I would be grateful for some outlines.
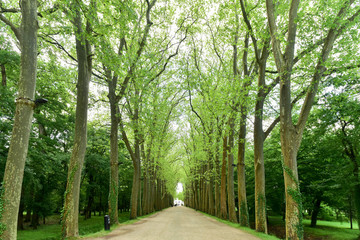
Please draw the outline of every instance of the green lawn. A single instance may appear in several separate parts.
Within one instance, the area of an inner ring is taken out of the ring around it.
[[[317,227],[315,228],[311,228],[310,225],[311,220],[304,220],[305,232],[312,235],[326,237],[326,239],[337,240],[353,240],[358,239],[360,232],[357,223],[353,223],[353,228],[355,229],[350,229],[350,223],[345,222],[329,221],[324,221],[318,220],[317,223]]]
[[[317,228],[310,228],[310,220],[304,220],[305,237],[311,239],[315,238],[318,239],[341,240],[353,240],[358,239],[360,232],[357,223],[353,224],[354,229],[350,229],[350,224],[346,222],[331,221],[327,221],[317,220]],[[273,227],[271,228],[279,230],[285,223],[282,220],[282,216],[269,216],[269,225]]]
[[[24,230],[18,231],[18,240],[35,240],[33,239],[40,240],[56,240],[60,239],[61,235],[61,224],[50,224],[48,225],[40,225],[37,230],[32,230],[31,228]],[[84,220],[83,216],[79,216],[79,232],[80,236],[88,235],[96,233],[103,234],[107,233],[103,230],[104,228],[104,216],[92,216],[89,220]],[[122,223],[133,222],[129,220],[129,213],[127,212],[125,213],[119,213],[119,222]],[[55,218],[59,219],[59,216],[54,216],[51,218]]]

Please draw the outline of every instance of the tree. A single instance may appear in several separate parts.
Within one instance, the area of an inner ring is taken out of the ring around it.
[[[332,23],[328,28],[322,49],[317,61],[311,81],[311,87],[308,88],[306,97],[297,122],[296,124],[293,123],[291,97],[291,78],[293,71],[298,18],[299,20],[298,11],[300,1],[296,0],[291,1],[289,8],[288,24],[286,28],[287,33],[286,42],[286,47],[282,48],[280,39],[281,33],[277,24],[275,16],[276,12],[274,4],[271,0],[266,0],[267,15],[271,36],[272,50],[280,80],[280,118],[281,134],[282,152],[284,159],[284,171],[286,204],[286,236],[290,239],[303,239],[303,231],[301,217],[301,199],[298,179],[297,158],[297,153],[301,142],[302,136],[309,113],[321,79],[326,69],[325,64],[334,45],[336,39],[345,28],[344,22],[352,22],[358,15],[359,11],[355,12],[350,18],[345,20],[346,14],[351,11],[350,7],[354,1],[346,1],[340,8],[336,16],[332,21]],[[285,53],[281,51],[285,48]]]
[[[76,109],[75,124],[74,144],[69,164],[64,206],[62,217],[62,230],[64,238],[78,236],[78,224],[79,202],[81,175],[85,154],[87,142],[87,114],[88,104],[89,82],[91,77],[92,67],[91,46],[86,37],[90,27],[89,22],[87,22],[86,31],[84,28],[80,11],[81,7],[78,2],[71,4],[71,12],[69,12],[72,20],[76,39],[76,49],[78,65],[77,99]]]
[[[20,44],[21,52],[21,68],[20,72],[18,96],[16,103],[16,110],[10,146],[8,154],[3,183],[3,191],[2,198],[4,202],[4,210],[1,221],[6,228],[2,235],[5,239],[16,239],[17,233],[17,219],[19,208],[22,185],[24,171],[25,161],[27,155],[29,138],[32,121],[33,110],[35,106],[34,100],[37,64],[37,32],[38,28],[37,21],[37,1],[31,0],[21,0],[21,25],[18,27],[7,19],[2,13],[10,12],[1,6],[0,19],[11,28]]]

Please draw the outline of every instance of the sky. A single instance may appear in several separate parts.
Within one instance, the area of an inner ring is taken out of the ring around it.
[[[178,193],[183,192],[183,185],[180,181],[177,185],[176,192]]]

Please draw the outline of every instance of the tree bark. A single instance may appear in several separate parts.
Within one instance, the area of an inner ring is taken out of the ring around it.
[[[79,202],[81,175],[83,165],[85,156],[87,140],[87,114],[88,104],[89,82],[90,82],[92,65],[91,62],[91,48],[89,43],[85,38],[79,6],[75,6],[75,11],[74,24],[76,39],[76,48],[78,64],[77,102],[76,109],[74,144],[68,170],[67,182],[62,220],[62,232],[64,238],[71,237],[75,237],[79,235],[78,224]]]
[[[207,188],[208,195],[207,200],[208,198],[208,207],[209,211],[208,211],[210,215],[214,215],[215,214],[214,197],[214,190],[213,192],[214,186],[214,178],[211,173],[213,169],[212,159],[210,159],[210,162],[208,164],[208,171],[210,175],[209,177],[209,181],[207,185],[208,185],[208,190]]]
[[[88,187],[87,192],[87,205],[84,211],[84,218],[86,219],[90,219],[91,217],[91,211],[94,200],[95,193],[94,192],[94,188],[92,187],[90,187],[90,190]],[[93,176],[91,173],[89,176],[89,185],[93,184]]]
[[[267,233],[266,208],[265,181],[264,151],[263,151],[265,138],[263,128],[263,109],[265,98],[265,94],[264,90],[265,86],[265,77],[266,59],[259,64],[258,91],[255,108],[254,129],[254,156],[255,178],[255,227],[256,231]]]
[[[37,62],[37,32],[38,28],[37,19],[37,0],[21,0],[21,6],[22,20],[20,29],[15,29],[15,34],[20,42],[21,50],[21,63],[18,94],[16,102],[16,108],[11,140],[3,180],[3,191],[2,199],[4,202],[4,208],[3,215],[1,222],[6,228],[1,237],[5,239],[17,239],[17,224],[24,169],[28,148],[29,137],[31,129],[34,105],[33,99],[35,93]]]
[[[115,93],[117,86],[117,82],[118,78],[114,76],[111,78],[110,72],[107,72],[107,76],[109,93],[108,98],[109,98],[110,106],[111,131],[110,134],[110,168],[109,191],[109,197],[108,201],[110,222],[111,225],[118,225],[118,200],[119,178],[119,171],[118,148],[118,137],[119,115],[119,109],[117,104],[116,93]]]
[[[130,218],[133,219],[137,218],[138,214],[138,194],[140,190],[140,180],[141,176],[140,167],[141,169],[140,162],[140,147],[139,116],[139,105],[138,107],[136,102],[133,119],[134,129],[134,135],[135,139],[134,144],[134,155],[133,164],[134,168],[133,183],[132,187],[131,204],[131,211]],[[140,93],[135,93],[136,97]]]
[[[2,86],[6,87],[5,86],[7,85],[7,82],[6,69],[4,64],[2,64],[0,65],[1,69],[2,82]]]
[[[215,186],[215,207],[214,205],[215,211],[215,216],[220,218],[220,183],[221,177],[220,179],[221,174],[221,170],[219,156],[220,158],[219,153],[217,148],[216,152],[215,161],[215,169],[216,173],[214,178]]]
[[[234,122],[235,120],[231,117],[229,121],[230,132],[229,136],[228,147],[228,170],[227,181],[228,201],[228,205],[229,221],[236,223],[238,222],[237,219],[235,207],[234,185],[234,153],[233,155],[234,147]]]
[[[311,222],[310,226],[312,227],[316,227],[318,213],[320,212],[321,198],[322,197],[316,197],[314,201],[314,205],[311,217]]]
[[[221,177],[221,182],[220,209],[220,217],[223,219],[228,219],[227,205],[226,198],[226,166],[227,160],[227,136],[223,137],[223,156],[222,160]]]
[[[23,205],[22,201],[20,201],[19,213],[18,220],[18,230],[24,230],[24,213],[23,215],[24,209],[24,203]]]
[[[245,107],[242,107],[241,114],[241,121],[239,134],[238,153],[238,162],[237,166],[238,182],[238,196],[239,218],[239,222],[241,226],[244,226],[249,227],[249,216],[247,202],[246,190],[245,167],[245,152],[246,130],[246,115],[245,111],[246,111]]]

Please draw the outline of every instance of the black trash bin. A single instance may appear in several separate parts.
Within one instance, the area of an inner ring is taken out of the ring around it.
[[[106,230],[110,230],[110,219],[109,215],[105,215],[104,218],[104,229]]]

